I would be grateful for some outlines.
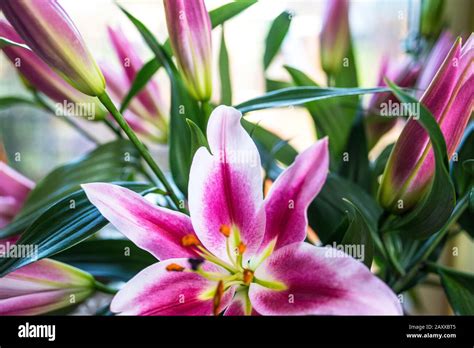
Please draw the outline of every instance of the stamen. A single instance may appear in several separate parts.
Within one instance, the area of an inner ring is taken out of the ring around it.
[[[189,234],[182,237],[181,244],[186,247],[193,246],[197,246],[201,244],[194,234]]]
[[[220,312],[219,313],[219,308],[224,291],[224,284],[222,280],[220,280],[217,286],[213,300],[213,312],[216,317]]]
[[[242,242],[240,242],[238,246],[238,251],[240,255],[243,255],[246,249],[246,245]]]
[[[248,269],[245,269],[243,273],[243,281],[245,285],[250,285],[254,277],[254,272]]]
[[[193,271],[197,271],[199,267],[204,261],[204,259],[189,258],[188,261]]]
[[[228,225],[223,224],[224,225],[221,225],[219,230],[227,239],[230,235],[231,229]]]
[[[180,265],[175,263],[172,263],[166,266],[166,268],[167,271],[177,272],[181,272],[185,269],[184,267]]]

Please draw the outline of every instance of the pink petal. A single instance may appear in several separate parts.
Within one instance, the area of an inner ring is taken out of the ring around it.
[[[0,196],[10,196],[23,203],[29,193],[34,187],[34,183],[30,180],[3,162],[0,161]]]
[[[197,235],[205,247],[217,256],[228,261],[226,250],[226,238],[220,231],[222,226],[234,226],[239,229],[242,242],[247,246],[245,257],[251,256],[257,249],[263,237],[264,217],[262,206],[263,199],[262,188],[262,178],[260,166],[260,158],[256,147],[249,135],[240,124],[241,113],[231,107],[219,106],[211,115],[208,124],[207,135],[212,155],[203,147],[198,150],[194,157],[190,172],[189,189],[189,204],[192,221]]]
[[[288,288],[281,290],[273,290],[255,283],[251,284],[249,292],[251,303],[258,312],[264,315],[397,315],[402,314],[401,306],[396,296],[389,287],[373,274],[360,262],[335,249],[316,247],[306,243],[294,243],[278,250],[265,260],[255,273],[255,278],[267,281],[280,282]]]
[[[189,217],[181,213],[155,206],[136,193],[116,185],[101,183],[84,184],[82,186],[89,199],[98,209],[104,217],[108,220],[123,234],[141,248],[148,251],[160,260],[177,257],[193,257],[197,255],[192,248],[184,247],[181,242],[183,237],[190,234],[194,234],[192,225]]]
[[[167,265],[176,264],[189,269],[189,263],[187,259],[170,259],[147,267],[128,282],[113,299],[111,306],[111,311],[125,315],[158,315],[162,316],[173,315],[213,315],[213,304],[212,291],[217,288],[217,282],[208,280],[197,274],[189,271],[175,272],[166,270]],[[231,301],[233,294],[232,288],[223,294],[220,306],[221,310],[225,309]],[[203,271],[219,272],[223,270],[211,264],[205,263],[201,265]],[[204,296],[211,291],[211,296]]]
[[[249,314],[247,314],[246,313],[246,296],[245,291],[242,290],[237,292],[236,293],[230,304],[224,313],[224,316],[244,316]],[[259,315],[252,307],[251,313],[250,315],[254,316],[258,316]]]
[[[313,145],[297,157],[292,165],[285,170],[278,178],[273,185],[268,195],[265,200],[266,224],[265,233],[261,249],[265,248],[270,242],[276,239],[276,248],[295,242],[302,242],[305,238],[308,224],[306,211],[309,205],[322,188],[327,176],[329,164],[328,141],[326,137]]]

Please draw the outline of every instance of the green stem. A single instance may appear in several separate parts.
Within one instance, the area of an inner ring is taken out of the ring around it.
[[[91,135],[88,133],[81,127],[76,123],[66,116],[62,117],[58,117],[62,120],[84,137],[90,141],[96,144],[100,144],[100,142]],[[35,99],[39,106],[53,115],[55,114],[54,110],[42,99],[36,91],[33,92]]]
[[[96,290],[104,293],[111,294],[115,294],[119,291],[118,290],[110,287],[96,280],[94,282],[94,286]]]
[[[166,190],[177,209],[183,212],[187,212],[179,206],[181,206],[180,201],[176,195],[173,189],[167,180],[164,174],[154,160],[145,146],[138,138],[126,121],[122,115],[115,106],[109,96],[105,93],[98,97],[101,102],[107,109],[112,115],[121,128],[125,133],[140,153],[144,160],[145,160]]]
[[[420,269],[424,266],[426,261],[434,251],[447,234],[452,223],[456,222],[457,220],[467,208],[469,203],[469,193],[468,193],[460,199],[449,219],[445,224],[441,230],[431,237],[425,245],[427,247],[422,248],[415,257],[415,259],[409,267],[410,271],[396,282],[393,288],[396,293],[404,291],[407,285],[417,276]]]

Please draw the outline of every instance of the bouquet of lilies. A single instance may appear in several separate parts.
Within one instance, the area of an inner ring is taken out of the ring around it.
[[[411,292],[433,273],[456,314],[474,314],[474,276],[443,265],[439,256],[451,238],[461,232],[474,237],[474,145],[474,126],[469,123],[474,105],[474,36],[455,37],[440,26],[438,2],[424,1],[418,40],[421,48],[400,62],[384,58],[377,87],[359,87],[349,23],[349,0],[328,0],[320,38],[321,64],[328,80],[324,86],[296,67],[285,66],[289,78],[283,82],[267,78],[266,93],[234,105],[228,53],[223,29],[219,48],[218,79],[214,79],[211,32],[252,6],[256,0],[235,0],[208,12],[203,0],[163,0],[169,39],[161,43],[137,17],[121,8],[153,53],[153,58],[145,63],[123,30],[110,27],[108,33],[122,70],[111,70],[109,64],[97,64],[75,24],[57,0],[0,0],[0,47],[25,84],[29,97],[6,96],[0,98],[2,110],[23,104],[57,115],[96,145],[94,150],[52,171],[36,184],[9,166],[5,149],[0,151],[0,315],[67,314],[102,295],[95,314],[158,315],[401,315],[412,310]],[[266,108],[277,114],[282,107],[304,107],[314,121],[318,141],[300,153],[278,135],[245,118]],[[285,11],[274,20],[267,34],[263,67],[265,72],[278,53],[294,15]],[[78,114],[108,127],[116,139],[106,143],[71,117]],[[403,128],[396,141],[369,158],[369,153],[396,124]],[[169,80],[170,107],[165,107],[163,88],[152,78],[162,68]],[[166,149],[165,166],[150,149],[158,144]]]

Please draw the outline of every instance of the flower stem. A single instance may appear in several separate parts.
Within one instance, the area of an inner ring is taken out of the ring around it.
[[[115,106],[109,96],[105,93],[98,97],[101,102],[107,109],[112,115],[121,128],[125,133],[140,153],[143,158],[147,163],[165,188],[171,199],[175,205],[180,211],[184,212],[186,211],[179,206],[181,206],[180,201],[174,192],[173,188],[171,186],[168,182],[164,174],[154,160],[145,146],[138,138],[126,121],[122,115]]]
[[[94,286],[96,290],[104,293],[111,294],[115,294],[119,291],[118,290],[110,287],[96,280],[94,282]]]

